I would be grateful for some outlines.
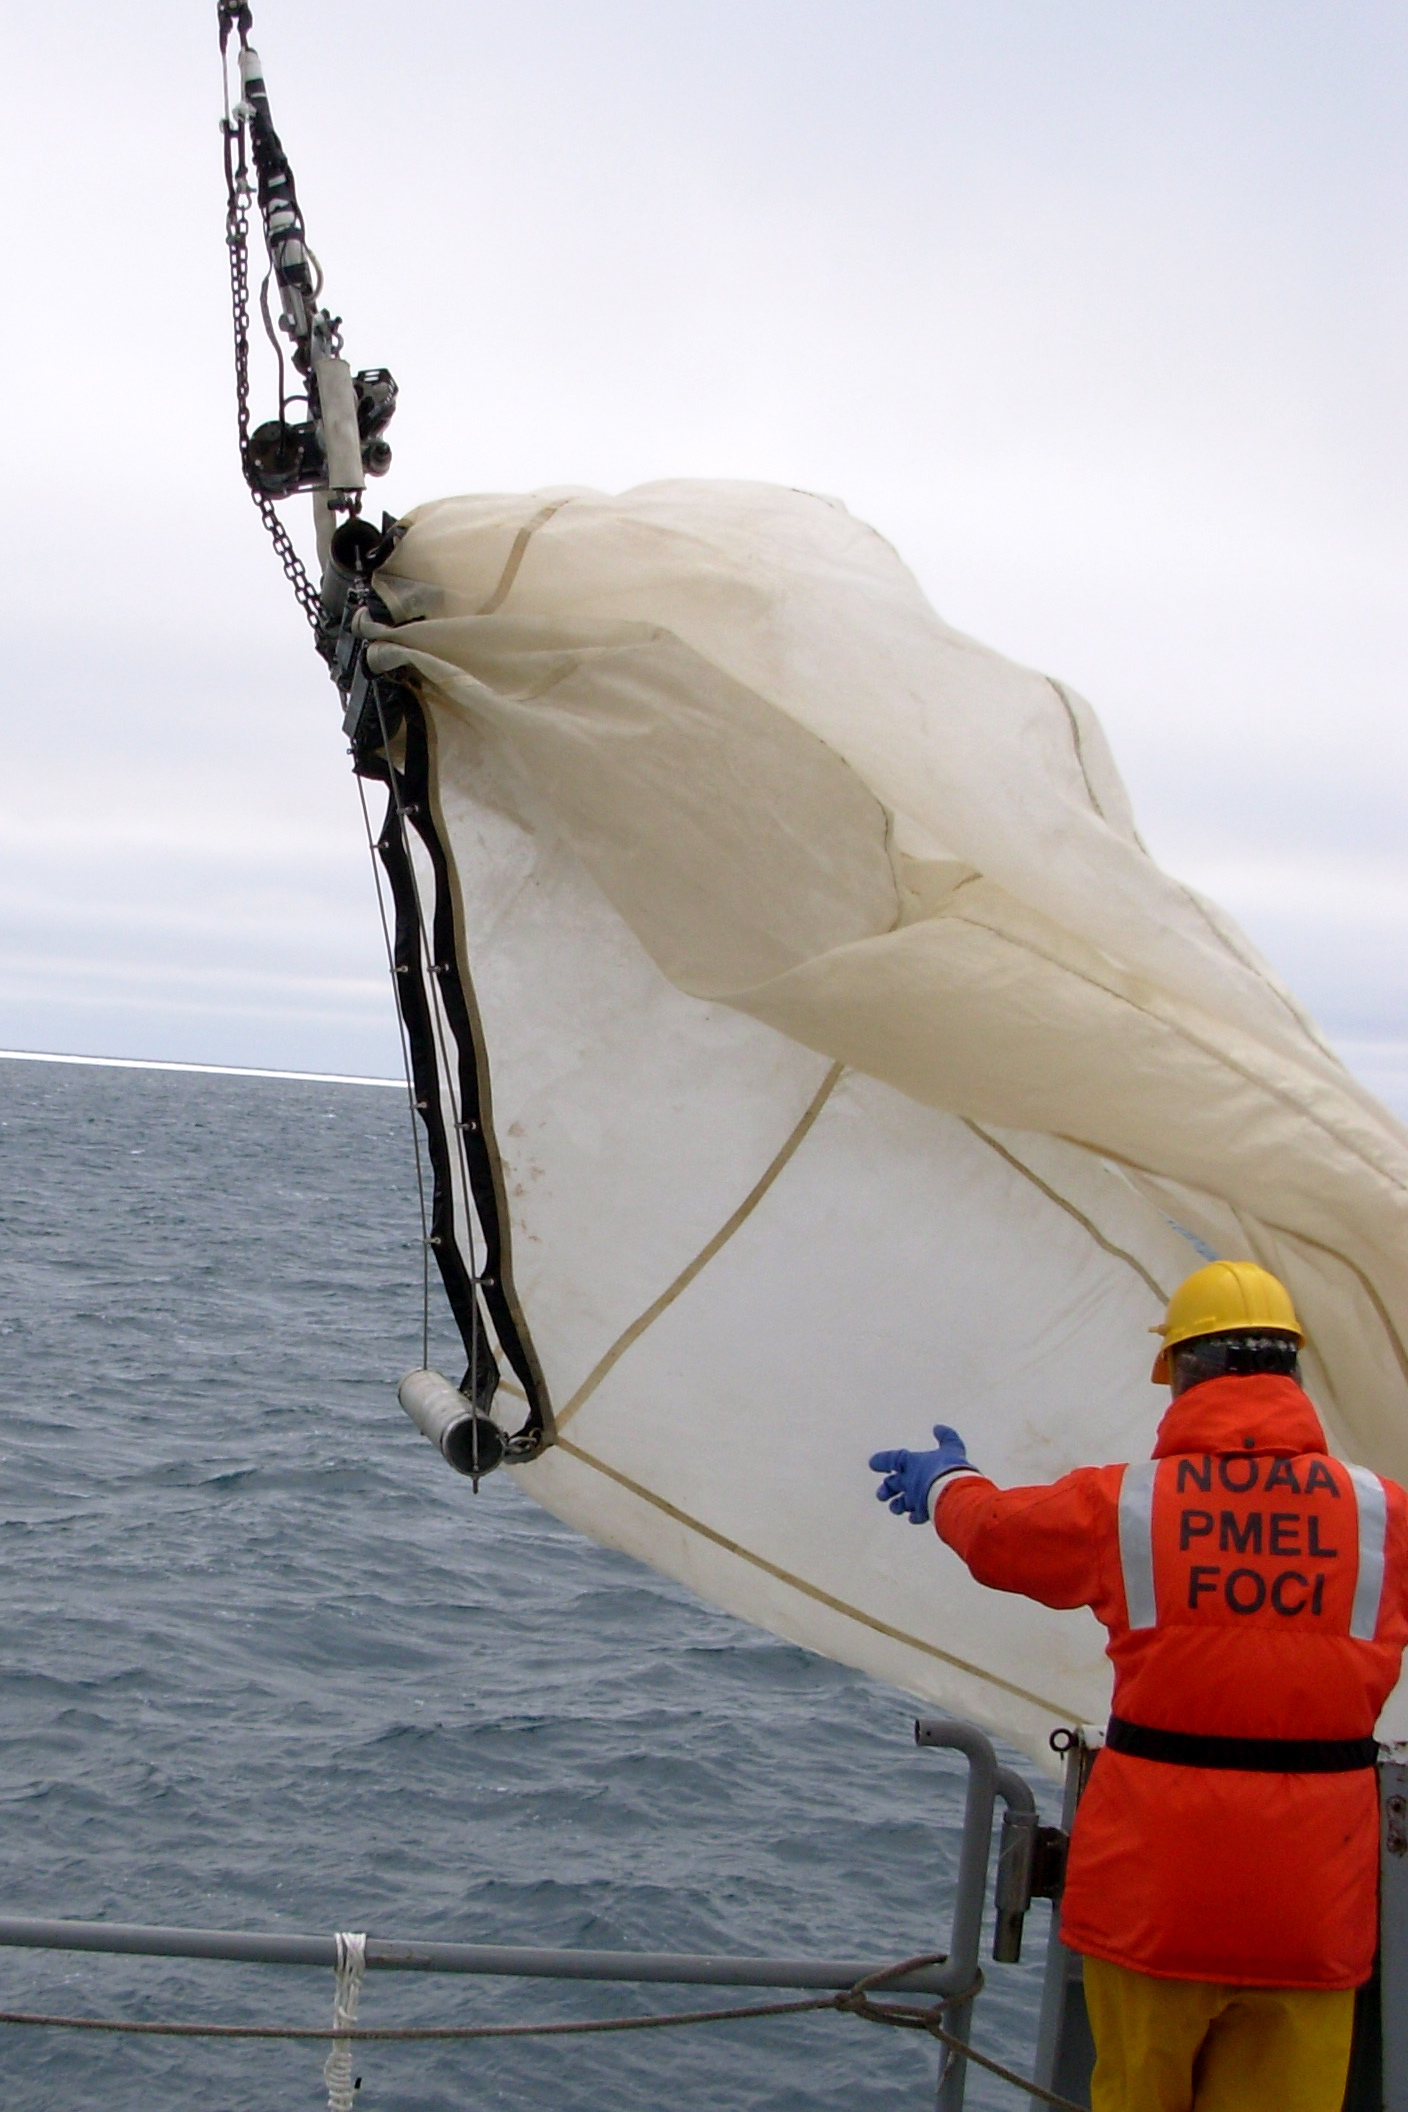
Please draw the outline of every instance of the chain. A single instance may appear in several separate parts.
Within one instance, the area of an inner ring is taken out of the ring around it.
[[[241,464],[247,475],[249,430],[249,347],[248,226],[251,198],[246,161],[244,127],[238,118],[226,118],[224,127],[227,203],[226,237],[230,263],[238,434]],[[320,623],[320,596],[270,498],[250,485],[251,496],[273,544],[286,577],[316,639]]]

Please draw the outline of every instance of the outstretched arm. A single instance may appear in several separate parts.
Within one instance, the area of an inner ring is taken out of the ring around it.
[[[934,1426],[935,1448],[922,1451],[899,1449],[873,1454],[869,1466],[883,1477],[876,1496],[896,1514],[920,1525],[932,1519],[939,1535],[965,1562],[977,1581],[991,1588],[1024,1595],[1054,1608],[1092,1607],[1102,1619],[1117,1618],[1123,1604],[1114,1534],[1122,1467],[1078,1469],[1053,1484],[1002,1490],[969,1463],[962,1438],[950,1426]]]
[[[938,1535],[961,1556],[978,1582],[994,1589],[1023,1594],[1053,1608],[1093,1607],[1099,1615],[1111,1609],[1112,1583],[1109,1573],[1120,1468],[1082,1468],[1052,1484],[1001,1490],[985,1477],[971,1475],[940,1484],[934,1491],[933,1518]]]

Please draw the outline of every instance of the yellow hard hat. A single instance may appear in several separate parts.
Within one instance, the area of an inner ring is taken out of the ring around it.
[[[1254,1263],[1218,1260],[1195,1272],[1180,1285],[1170,1300],[1164,1322],[1149,1330],[1164,1337],[1151,1374],[1152,1383],[1161,1384],[1169,1381],[1168,1351],[1179,1343],[1214,1334],[1267,1329],[1292,1336],[1299,1343],[1306,1339],[1287,1289],[1276,1277]]]

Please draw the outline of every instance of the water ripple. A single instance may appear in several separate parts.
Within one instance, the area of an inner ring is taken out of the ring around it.
[[[476,1500],[413,1434],[393,1399],[399,1372],[418,1361],[418,1237],[402,1107],[378,1091],[316,1084],[0,1063],[0,1148],[10,1171],[0,1298],[3,1630],[0,1640],[1,1911],[231,1926],[375,1932],[493,1942],[899,1955],[943,1941],[961,1801],[960,1769],[912,1747],[904,1699],[713,1612],[624,1558],[586,1545],[497,1477]],[[543,2102],[578,2112],[907,2112],[931,2100],[933,2059],[907,2035],[827,2018],[563,2046],[365,2049],[366,2112],[528,2112]],[[314,2050],[91,2042],[10,2031],[3,2040],[6,2101],[35,2112],[165,2112],[197,2101],[240,2112],[322,2102]],[[330,1975],[0,1951],[0,2006],[317,2023],[331,2013]],[[363,2017],[377,2023],[630,2014],[673,2006],[682,1991],[385,1978],[369,1984]],[[1040,1946],[1036,1963],[992,1972],[985,2036],[1021,2062],[1030,2047]],[[977,2079],[969,2102],[1013,2111],[1010,2095]]]

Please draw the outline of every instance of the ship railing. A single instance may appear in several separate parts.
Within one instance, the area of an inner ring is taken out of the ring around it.
[[[962,1753],[968,1765],[950,1937],[945,1954],[913,1971],[896,1976],[893,1960],[734,1955],[496,1945],[365,1937],[365,1971],[809,1991],[841,1995],[863,1983],[883,1983],[883,1996],[929,1995],[941,1999],[944,2042],[937,2102],[938,2112],[962,2112],[969,2063],[965,2056],[981,1974],[980,1959],[997,1804],[1006,1807],[998,1869],[994,1957],[1009,1961],[1019,1957],[1023,1916],[1031,1901],[1041,1844],[1033,1792],[1019,1774],[1001,1763],[985,1733],[970,1725],[942,1718],[914,1725],[919,1745]],[[343,1963],[342,1940],[334,1935],[235,1931],[0,1915],[0,1946],[336,1969]]]

